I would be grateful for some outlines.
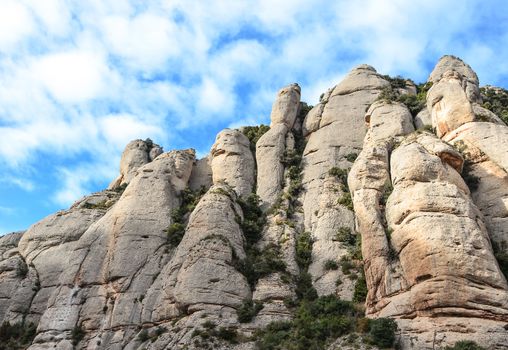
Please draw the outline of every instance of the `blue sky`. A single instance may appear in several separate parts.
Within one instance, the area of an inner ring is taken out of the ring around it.
[[[287,83],[298,82],[302,88],[302,99],[313,105],[323,91],[334,85],[355,65],[368,62],[383,74],[406,76],[418,82],[425,81],[436,61],[444,54],[454,54],[468,62],[478,73],[481,83],[508,87],[508,4],[504,1],[433,0],[417,1],[396,0],[324,1],[295,0],[219,1],[208,2],[192,0],[159,1],[99,0],[76,1],[52,0],[0,0],[0,234],[25,228],[47,215],[67,206],[84,194],[103,189],[117,175],[120,156],[124,146],[132,139],[150,137],[167,150],[194,147],[200,156],[207,153],[217,132],[223,128],[251,124],[268,123],[270,110],[276,91]]]

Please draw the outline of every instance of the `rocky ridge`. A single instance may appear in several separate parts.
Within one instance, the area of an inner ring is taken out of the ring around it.
[[[443,56],[431,73],[427,83],[416,86],[412,81],[380,75],[371,65],[356,66],[341,82],[324,93],[316,106],[311,107],[300,101],[302,89],[294,83],[279,90],[272,108],[270,126],[221,130],[207,157],[196,159],[194,149],[165,152],[149,139],[129,142],[122,156],[119,175],[105,191],[88,195],[71,206],[32,225],[29,230],[0,237],[0,338],[6,342],[0,348],[56,349],[349,349],[358,348],[443,349],[470,340],[487,349],[508,349],[508,129],[504,115],[493,113],[496,96],[504,96],[504,91],[480,87],[477,75],[466,63],[453,56]],[[21,341],[14,333],[16,329],[27,329]]]

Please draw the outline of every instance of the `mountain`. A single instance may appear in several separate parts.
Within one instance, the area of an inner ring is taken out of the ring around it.
[[[458,57],[443,56],[424,84],[417,85],[409,80],[381,75],[370,65],[356,66],[341,82],[324,93],[315,107],[300,101],[299,84],[288,85],[278,92],[271,113],[271,125],[221,130],[207,156],[198,160],[193,149],[165,152],[150,139],[131,141],[121,157],[120,174],[104,191],[84,197],[69,208],[44,218],[26,231],[0,237],[0,349],[238,349],[446,349],[508,349],[508,126],[508,91],[493,87],[480,87],[476,73]]]

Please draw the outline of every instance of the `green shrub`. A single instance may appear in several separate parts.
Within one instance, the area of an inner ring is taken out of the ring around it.
[[[83,208],[88,209],[99,209],[106,210],[110,208],[114,203],[113,201],[109,201],[106,199],[105,199],[97,203],[94,203],[86,202],[83,204]]]
[[[400,76],[392,77],[388,75],[382,75],[382,78],[388,81],[389,82],[391,87],[394,88],[405,88],[407,85],[406,79]]]
[[[215,329],[216,327],[216,325],[213,321],[209,320],[208,320],[201,324],[201,326],[206,329],[207,329],[211,330],[209,329]]]
[[[357,153],[350,153],[345,156],[345,157],[348,161],[353,163],[356,159],[357,159],[358,155]]]
[[[256,333],[258,349],[290,349],[301,350],[324,349],[329,342],[353,330],[355,325],[355,320],[359,315],[351,302],[343,301],[332,295],[318,298],[312,301],[305,300],[298,307],[296,311],[294,320],[289,322],[275,322],[268,325],[265,329],[260,330]]]
[[[348,209],[352,211],[354,211],[354,207],[352,198],[350,193],[348,192],[344,192],[342,196],[339,198],[338,203],[338,204],[342,205]]]
[[[255,147],[257,142],[261,137],[264,133],[265,133],[270,129],[267,125],[262,124],[258,126],[250,126],[244,127],[242,131],[245,136],[249,139],[252,151],[255,152]]]
[[[186,227],[185,222],[185,218],[188,213],[193,211],[196,206],[201,198],[206,192],[206,189],[203,187],[197,191],[192,191],[189,187],[182,190],[179,195],[181,203],[180,207],[174,208],[171,212],[171,219],[172,223],[165,231],[167,234],[168,243],[174,247],[178,246],[184,236]]]
[[[426,96],[428,91],[432,85],[432,83],[426,83],[417,85],[417,95],[404,94],[400,94],[397,89],[406,87],[406,81],[400,77],[392,78],[388,76],[382,76],[390,82],[390,86],[383,88],[379,96],[378,95],[378,100],[383,100],[389,103],[394,102],[399,102],[405,104],[410,111],[414,118],[426,105]]]
[[[144,342],[151,338],[149,336],[148,333],[148,332],[145,328],[138,333],[137,339],[141,342]]]
[[[246,258],[242,260],[235,259],[234,265],[238,271],[242,273],[246,278],[252,289],[260,278],[267,276],[272,273],[279,272],[286,272],[286,265],[281,257],[280,248],[274,244],[271,244],[260,250],[253,246],[247,248],[246,253]]]
[[[424,99],[423,101],[418,98],[418,95],[402,94],[396,98],[396,101],[405,104],[413,116],[415,116],[426,106],[426,102]]]
[[[188,187],[180,192],[181,206],[182,212],[183,210],[183,215],[193,211],[199,202],[202,197],[208,190],[203,186],[198,191],[193,191]]]
[[[343,186],[345,191],[348,191],[347,179],[348,175],[348,171],[347,169],[343,169],[336,167],[332,167],[328,172],[329,175],[337,178]]]
[[[362,303],[365,302],[367,296],[368,290],[367,288],[365,276],[363,270],[362,271],[360,277],[356,280],[354,288],[353,301],[358,303]]]
[[[253,262],[254,268],[260,277],[266,276],[274,272],[282,272],[286,271],[286,266],[285,262],[281,258],[282,255],[278,246],[274,244],[270,244],[263,248],[257,256],[257,258]]]
[[[345,226],[341,226],[338,230],[334,238],[334,240],[341,242],[347,245],[348,246],[355,246],[356,244],[357,239],[356,235],[353,234],[351,228]]]
[[[72,345],[77,345],[84,337],[86,333],[85,332],[81,325],[77,325],[72,329],[71,334]]]
[[[156,328],[155,332],[155,336],[156,338],[163,334],[164,333],[166,333],[168,331],[167,328],[160,326]]]
[[[346,275],[347,275],[351,274],[351,270],[355,268],[355,266],[351,260],[351,258],[347,256],[342,256],[340,262],[341,269],[343,274]]]
[[[303,122],[303,121],[308,113],[313,107],[312,105],[308,105],[307,103],[302,101],[299,106],[299,112],[297,116],[297,120]]]
[[[246,323],[251,321],[259,312],[263,307],[263,303],[258,301],[254,302],[251,300],[244,300],[243,304],[242,305],[237,311],[238,321],[241,323]]]
[[[384,348],[392,347],[395,341],[395,333],[397,329],[397,324],[393,319],[387,318],[380,318],[376,319],[369,320],[369,331],[367,339],[370,344],[375,345],[379,347]]]
[[[461,140],[454,143],[454,147],[460,152],[464,159],[464,164],[462,174],[464,180],[472,192],[476,191],[479,185],[480,179],[473,174],[473,165],[469,159],[471,158],[470,152],[468,150],[468,145]]]
[[[129,184],[125,183],[123,184],[122,184],[114,188],[113,187],[113,191],[118,192],[116,193],[122,194],[125,190],[128,185]]]
[[[491,111],[501,118],[508,125],[508,90],[500,88],[482,87],[480,91],[483,102],[483,107]]]
[[[329,259],[327,260],[326,260],[323,267],[325,271],[336,270],[339,268],[339,265],[335,260]]]
[[[209,342],[214,340],[209,338],[216,338],[220,339],[225,340],[231,343],[238,343],[238,334],[235,328],[229,328],[221,327],[218,329],[216,329],[216,325],[212,322],[208,321],[201,325],[205,328],[201,330],[195,329],[191,335],[191,338],[199,337],[203,340]],[[205,344],[200,342],[197,338],[194,341],[194,345],[200,348],[204,348]]]
[[[266,221],[265,215],[263,213],[260,207],[260,201],[259,197],[254,193],[252,193],[244,199],[240,198],[237,201],[241,208],[244,216],[243,220],[240,224],[242,230],[247,241],[247,245],[250,246],[257,242],[261,237],[261,233]]]
[[[290,149],[286,149],[281,159],[281,163],[287,167],[294,166],[299,166],[301,162],[302,158],[301,153],[300,153],[296,150]]]
[[[277,321],[269,324],[263,329],[256,331],[256,337],[258,338],[257,345],[258,349],[267,350],[271,350],[284,349],[279,346],[286,340],[289,339],[292,332],[293,323],[288,321]]]
[[[444,350],[485,350],[485,348],[481,347],[478,345],[473,341],[459,341],[455,343],[453,347],[448,346],[444,348],[446,349]]]
[[[293,165],[287,169],[289,178],[292,180],[296,180],[301,179],[301,170],[299,166]]]
[[[31,343],[35,337],[36,333],[36,326],[32,323],[16,323],[11,325],[10,322],[3,322],[0,327],[0,350],[9,350],[26,349]]]
[[[378,96],[377,100],[379,101],[383,101],[387,103],[391,103],[397,100],[398,96],[398,93],[390,86],[388,86],[383,88]]]
[[[176,247],[181,241],[185,233],[185,226],[178,222],[176,222],[172,224],[165,230],[167,234],[168,243],[173,246]]]
[[[220,339],[225,340],[229,342],[234,344],[238,343],[238,339],[237,341],[238,335],[236,329],[229,327],[228,328],[224,327],[220,327],[218,330],[213,333],[213,335]]]
[[[292,198],[296,197],[301,191],[303,187],[300,179],[296,179],[294,180],[290,180],[290,183],[287,192]]]
[[[311,301],[317,299],[318,295],[315,289],[312,284],[312,278],[310,274],[306,271],[301,271],[296,280],[295,287],[295,293],[297,296],[298,301],[305,300],[309,300]]]
[[[254,246],[261,237],[262,230],[266,222],[266,218],[259,206],[260,200],[256,194],[252,193],[247,198],[237,200],[242,209],[245,218],[239,223],[246,239],[245,252],[246,250],[246,258],[242,260],[235,259],[234,264],[237,269],[246,277],[252,289],[258,280],[263,277],[275,272],[282,272],[286,271],[286,265],[281,257],[280,248],[274,244],[270,244],[260,250]]]
[[[312,261],[312,249],[313,241],[309,232],[304,232],[298,236],[296,246],[296,261],[301,270],[307,270],[310,265]]]
[[[355,260],[363,260],[362,252],[361,239],[360,237],[356,238],[356,241],[354,246],[349,246],[348,248],[348,252],[351,258]]]

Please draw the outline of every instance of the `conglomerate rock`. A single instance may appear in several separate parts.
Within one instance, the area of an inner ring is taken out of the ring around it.
[[[278,91],[277,97],[273,105],[271,116],[270,130],[263,134],[256,144],[257,180],[257,189],[256,191],[262,202],[262,205],[265,210],[274,205],[281,194],[282,188],[284,184],[284,169],[283,158],[288,150],[287,147],[288,132],[292,129],[295,123],[300,103],[300,87],[296,84],[292,84]]]
[[[432,107],[432,114],[440,117],[433,119],[433,125],[438,129],[438,135],[461,151],[467,162],[465,178],[472,186],[472,196],[482,213],[495,249],[508,254],[508,127],[494,114],[477,105],[478,98],[470,98],[471,91],[479,91],[478,80],[475,73],[459,59],[452,57],[443,57],[430,76],[434,78],[435,84],[431,89],[427,101],[427,105]],[[435,85],[439,91],[442,86],[447,84],[446,80],[447,76],[453,76],[455,81],[454,94],[444,93],[432,93]],[[469,117],[463,118],[465,109],[474,111],[474,118]],[[462,103],[458,104],[456,96],[468,96],[469,102],[461,98]],[[449,126],[445,132],[439,132],[444,122]],[[442,105],[449,106],[440,111]],[[437,99],[441,100],[437,103],[433,103]],[[455,122],[449,124],[450,119]],[[457,86],[458,81],[463,82]]]
[[[130,142],[125,148],[122,155],[120,163],[120,175],[109,185],[108,189],[113,189],[119,186],[129,183],[136,174],[137,169],[146,164],[154,160],[159,155],[163,153],[163,149],[159,145],[155,144],[149,139],[144,141],[139,139]]]
[[[37,325],[37,335],[28,349],[150,350],[183,349],[257,350],[255,333],[271,324],[283,335],[310,315],[300,313],[294,324],[295,304],[304,305],[301,293],[318,294],[362,303],[362,281],[366,282],[365,315],[370,318],[393,317],[398,325],[396,345],[401,349],[439,349],[461,340],[472,340],[489,349],[508,349],[508,286],[505,278],[508,249],[508,126],[482,103],[478,78],[470,66],[454,56],[444,56],[436,65],[423,92],[412,81],[379,75],[370,65],[356,66],[343,80],[322,95],[318,104],[307,112],[307,104],[300,102],[301,88],[293,83],[279,90],[272,107],[270,129],[258,139],[255,150],[241,130],[225,129],[218,134],[208,156],[196,161],[194,150],[164,152],[149,139],[130,141],[122,155],[119,177],[110,184],[109,189],[84,197],[69,208],[46,217],[23,232],[0,237],[0,322]],[[370,348],[354,333],[327,340],[327,349]],[[425,107],[414,116],[402,101],[420,100],[428,87]],[[357,320],[357,331],[366,326],[365,320]],[[348,322],[337,314],[342,328]],[[259,197],[259,208],[252,207]]]
[[[304,122],[303,132],[307,139],[307,144],[303,153],[303,183],[304,189],[302,197],[305,230],[311,232],[313,240],[313,261],[309,269],[319,295],[326,295],[337,291],[341,297],[352,298],[353,289],[346,276],[339,270],[325,270],[324,265],[327,260],[338,261],[345,256],[346,250],[344,245],[334,239],[339,229],[344,228],[354,230],[354,216],[352,211],[337,202],[338,198],[344,196],[348,191],[335,176],[328,174],[332,168],[349,169],[353,163],[347,156],[353,156],[360,152],[365,134],[364,114],[368,107],[375,101],[381,90],[389,85],[373,68],[367,65],[361,65],[352,70],[340,83],[326,93],[321,100],[308,114]],[[337,280],[342,280],[342,284],[337,285]]]
[[[246,196],[251,193],[255,180],[255,164],[253,156],[250,150],[250,143],[247,137],[237,130],[229,129],[225,129],[218,134],[210,152],[212,157],[211,164],[214,184],[224,183],[230,185],[236,192],[240,196]]]

